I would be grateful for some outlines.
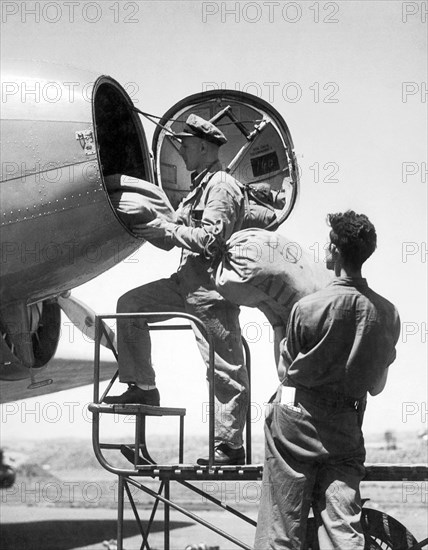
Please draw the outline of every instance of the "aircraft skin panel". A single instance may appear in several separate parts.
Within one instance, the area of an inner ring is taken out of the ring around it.
[[[2,204],[2,214],[1,227],[50,215],[93,202],[107,202],[96,162],[92,161],[87,161],[57,170],[38,172],[1,182]],[[49,229],[54,229],[53,225]]]
[[[40,185],[54,184],[67,177],[72,185],[75,177],[74,165],[92,160],[97,164],[95,147],[91,155],[86,154],[83,144],[83,138],[79,139],[75,137],[85,131],[87,136],[93,132],[92,122],[66,122],[56,121],[2,120],[3,149],[5,162],[2,163],[2,169],[1,180],[19,180],[32,173],[39,173],[40,175],[37,181]],[[92,177],[95,175],[93,170]]]
[[[51,63],[35,60],[9,59],[2,59],[2,115],[3,119],[42,121],[52,120],[65,122],[86,120],[91,121],[92,93],[94,85],[99,75],[90,71],[62,64]]]
[[[36,209],[35,213],[27,218],[21,213],[22,219],[18,220],[13,216],[10,222],[2,224],[1,286],[0,293],[2,303],[14,302],[26,298],[29,303],[61,292],[85,283],[110,268],[140,247],[143,241],[132,235],[118,220],[101,187],[80,193],[78,189],[49,204],[50,200]],[[32,187],[34,175],[26,178],[28,187]],[[33,203],[28,203],[33,211]]]

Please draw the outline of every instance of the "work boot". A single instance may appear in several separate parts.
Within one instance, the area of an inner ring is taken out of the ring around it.
[[[122,394],[117,396],[106,396],[103,401],[108,404],[138,404],[154,406],[160,406],[160,397],[159,392],[157,388],[150,390],[143,390],[139,388],[135,385],[130,385],[126,391]]]
[[[214,465],[241,465],[245,464],[245,451],[243,447],[237,449],[233,449],[225,443],[222,443],[215,447],[214,458]],[[209,459],[207,457],[197,459],[197,465],[208,465]]]

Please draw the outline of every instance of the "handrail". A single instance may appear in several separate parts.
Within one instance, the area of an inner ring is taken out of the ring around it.
[[[209,389],[209,446],[208,467],[214,466],[214,448],[215,397],[215,351],[213,342],[213,338],[209,333],[202,321],[193,315],[187,313],[171,311],[172,312],[152,312],[130,313],[100,314],[95,316],[95,341],[94,364],[94,403],[100,403],[99,389],[100,371],[100,346],[101,336],[104,331],[104,325],[103,320],[109,319],[140,318],[146,319],[149,324],[151,319],[155,319],[151,323],[158,323],[177,318],[185,319],[195,325],[200,331],[203,337],[207,340],[209,348],[209,354],[207,374]],[[247,456],[248,463],[251,463],[251,410],[250,403],[247,412],[247,423],[246,434]],[[188,330],[193,328],[189,325],[169,325],[160,326],[151,326],[148,330]],[[248,344],[242,336],[242,338],[249,381],[250,384],[250,354]],[[102,396],[102,400],[110,389],[117,377],[117,371],[116,373]],[[113,353],[117,359],[117,351],[113,348]],[[251,396],[251,388],[249,385],[249,392]]]

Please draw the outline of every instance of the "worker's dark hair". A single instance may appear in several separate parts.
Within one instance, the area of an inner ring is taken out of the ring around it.
[[[359,269],[364,262],[370,257],[376,248],[377,240],[376,229],[365,214],[356,214],[353,210],[349,210],[344,213],[328,214],[328,222],[331,228],[330,235],[331,242],[338,248],[342,256],[344,263],[355,269]]]

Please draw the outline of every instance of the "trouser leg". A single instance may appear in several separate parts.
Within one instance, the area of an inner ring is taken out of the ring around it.
[[[147,323],[143,318],[125,319],[117,320],[119,367],[119,378],[121,382],[151,385],[155,385],[155,373],[152,366],[151,353],[151,342]],[[178,284],[171,278],[153,282],[131,290],[119,298],[117,309],[117,313],[136,313],[153,312],[184,311],[184,302],[178,290]]]
[[[361,502],[359,486],[364,474],[364,468],[362,462],[356,459],[350,459],[342,462],[328,463],[320,467],[314,497],[314,513],[318,526],[318,536],[320,550],[364,550],[364,537],[360,523],[361,515]]]
[[[265,423],[265,457],[262,486],[262,493],[260,505],[254,546],[254,550],[301,550],[304,546],[306,538],[306,529],[316,471],[316,465],[304,461],[288,451],[281,441],[282,437],[281,423],[291,421],[282,405],[272,405],[271,411],[268,416]]]
[[[318,537],[321,550],[364,550],[364,538],[360,524],[361,512],[361,503],[359,486],[365,472],[364,468],[365,452],[359,417],[357,411],[350,409],[330,409],[326,408],[324,420],[320,412],[314,418],[318,435],[328,453],[323,459],[318,472],[317,481],[314,493],[313,507],[318,526]]]
[[[217,292],[199,288],[186,298],[186,310],[200,319],[205,325],[212,338],[215,351],[214,367],[215,385],[215,437],[216,443],[225,442],[234,447],[240,447],[243,442],[242,434],[244,429],[248,404],[248,375],[244,361],[241,333],[239,322],[239,308],[220,297]],[[209,347],[206,339],[201,335],[199,330],[195,329],[196,338],[202,356],[207,367],[209,363]]]
[[[224,441],[236,447],[242,445],[242,436],[248,405],[248,376],[244,362],[242,343],[239,321],[239,308],[223,299],[217,292],[209,290],[199,285],[196,278],[190,273],[185,285],[181,284],[175,276],[148,284],[130,291],[118,300],[118,313],[185,311],[196,316],[204,323],[213,339],[215,354],[216,401],[215,406],[215,438],[217,442]],[[118,325],[119,378],[122,382],[155,385],[155,374],[152,366],[150,336],[145,319],[120,319]],[[208,343],[196,328],[195,334],[202,357],[207,365],[209,361]]]

